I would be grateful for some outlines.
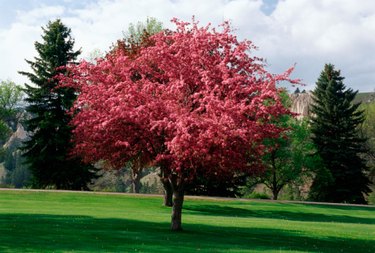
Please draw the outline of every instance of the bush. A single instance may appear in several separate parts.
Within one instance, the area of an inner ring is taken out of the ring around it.
[[[265,193],[254,192],[250,193],[251,194],[245,196],[245,198],[254,199],[271,199],[271,197],[267,194]]]

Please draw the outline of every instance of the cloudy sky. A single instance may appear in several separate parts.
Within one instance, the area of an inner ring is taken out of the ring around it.
[[[239,38],[252,40],[259,49],[255,54],[266,59],[269,71],[279,73],[296,64],[296,68],[293,77],[302,79],[307,85],[306,89],[313,89],[315,82],[325,63],[333,63],[341,72],[347,86],[363,92],[375,90],[375,2],[371,0],[11,0],[0,0],[0,80],[9,79],[21,84],[28,81],[16,72],[20,70],[30,70],[24,59],[31,59],[35,56],[34,41],[41,41],[41,27],[46,25],[49,20],[62,19],[63,23],[72,29],[72,34],[76,41],[76,48],[82,48],[82,57],[88,57],[96,50],[107,51],[114,41],[122,37],[129,24],[144,21],[149,17],[154,17],[161,21],[165,27],[173,28],[169,20],[174,17],[189,21],[193,15],[204,25],[209,22],[216,25],[230,19]]]

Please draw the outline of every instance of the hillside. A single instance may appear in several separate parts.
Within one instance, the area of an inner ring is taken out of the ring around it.
[[[375,92],[366,92],[364,93],[358,93],[354,101],[356,103],[360,102],[365,103],[374,103],[375,101]]]
[[[300,115],[299,118],[308,116],[310,112],[310,105],[312,102],[312,96],[311,91],[307,93],[292,94],[290,95],[292,103],[291,110],[291,111],[296,113]],[[354,103],[359,103],[357,102],[366,103],[375,103],[375,92],[366,92],[364,93],[358,93],[354,101]]]

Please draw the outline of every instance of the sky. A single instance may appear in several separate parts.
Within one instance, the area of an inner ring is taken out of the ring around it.
[[[28,83],[26,77],[19,75],[17,71],[30,71],[25,59],[32,60],[37,55],[33,45],[35,41],[41,41],[42,27],[45,27],[49,20],[61,19],[64,24],[70,28],[75,39],[75,47],[82,50],[81,57],[87,59],[97,51],[106,52],[116,40],[122,38],[130,23],[144,22],[149,17],[153,17],[162,22],[164,27],[173,29],[174,25],[169,21],[174,17],[190,22],[193,15],[203,27],[210,22],[215,27],[225,21],[230,21],[238,38],[251,40],[258,48],[253,54],[266,60],[268,70],[273,73],[282,73],[290,67],[295,66],[292,77],[301,79],[306,86],[299,89],[313,90],[318,76],[326,63],[334,64],[336,68],[341,70],[341,74],[347,87],[362,92],[375,91],[375,2],[371,0],[0,0],[0,80],[10,80],[19,84]]]

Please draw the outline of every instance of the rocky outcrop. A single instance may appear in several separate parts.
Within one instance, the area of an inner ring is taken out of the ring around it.
[[[300,119],[306,117],[310,115],[311,105],[313,103],[312,96],[311,92],[306,92],[308,93],[304,93],[292,94],[290,95],[292,104],[291,107],[291,111],[298,114],[297,118]]]
[[[13,143],[18,140],[24,140],[28,137],[27,133],[24,128],[21,124],[18,124],[16,132],[13,133],[7,142],[3,146],[5,149],[12,145],[12,143]]]

